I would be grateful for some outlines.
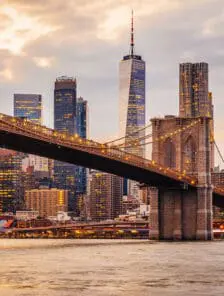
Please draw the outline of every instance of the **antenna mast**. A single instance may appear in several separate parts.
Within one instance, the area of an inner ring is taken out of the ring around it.
[[[130,42],[131,55],[133,58],[134,52],[134,33],[133,18],[133,10],[132,10],[131,25],[131,44]]]

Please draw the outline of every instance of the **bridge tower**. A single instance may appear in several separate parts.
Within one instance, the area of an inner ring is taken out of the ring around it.
[[[192,63],[180,64],[180,117],[170,116],[165,116],[165,118],[156,118],[152,119],[152,135],[153,139],[152,152],[152,159],[156,162],[166,167],[181,171],[183,175],[192,175],[198,178],[197,187],[188,186],[184,184],[178,188],[163,188],[162,186],[150,189],[151,203],[151,222],[150,239],[157,239],[186,240],[210,240],[213,238],[212,233],[212,193],[211,174],[214,164],[214,148],[212,143],[213,133],[213,109],[211,97],[208,92],[208,64],[204,63],[190,64]]]
[[[183,175],[187,174],[196,176],[198,180],[197,188],[184,185],[178,188],[171,187],[167,188],[160,187],[156,188],[150,188],[151,204],[151,222],[150,239],[192,240],[208,240],[212,239],[212,196],[211,173],[210,118],[202,117],[198,119],[174,117],[169,116],[162,119],[152,119],[153,139],[152,158],[158,163],[166,167],[181,171]],[[155,141],[160,137],[169,134],[174,135],[170,137],[165,136],[163,141]],[[190,124],[193,128],[187,128]]]

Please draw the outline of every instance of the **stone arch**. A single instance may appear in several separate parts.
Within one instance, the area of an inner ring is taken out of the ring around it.
[[[183,150],[183,158],[182,156],[183,164],[183,170],[184,170],[189,174],[194,174],[196,171],[196,145],[195,141],[191,135],[187,137],[188,138],[184,141]]]
[[[172,168],[176,168],[176,151],[175,146],[171,138],[167,138],[165,142],[164,143],[163,152],[164,150],[164,166],[167,167]]]

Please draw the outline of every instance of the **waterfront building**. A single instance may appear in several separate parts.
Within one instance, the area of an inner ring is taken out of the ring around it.
[[[89,199],[90,205],[90,215],[91,219],[95,221],[99,221],[109,219],[113,219],[117,217],[121,214],[121,206],[123,191],[123,182],[122,178],[111,174],[99,172],[94,172],[91,174],[90,189],[90,195]]]
[[[66,190],[62,190],[54,188],[50,188],[52,189],[37,189],[29,190],[25,192],[25,202],[27,210],[39,211],[38,212],[41,217],[56,216],[59,211],[67,212],[68,210],[68,191]]]
[[[76,134],[76,79],[72,77],[63,76],[56,79],[55,83],[54,96],[54,129],[59,131],[71,134]],[[69,190],[69,194],[68,203],[69,211],[74,211],[76,206],[75,194],[76,186],[76,182],[77,166],[70,164],[58,161],[54,161],[54,182],[57,188]]]
[[[39,213],[38,211],[28,210],[24,210],[20,211],[16,211],[16,219],[19,220],[26,220],[24,221],[28,220],[35,219],[38,217]]]
[[[20,153],[13,151],[4,149],[0,149],[0,212],[14,212],[17,204],[21,196],[20,179],[20,175],[22,168],[22,158]]]
[[[133,18],[132,14],[131,36],[130,49],[130,53],[124,56],[119,65],[119,125],[120,137],[125,137],[125,145],[127,146],[126,151],[134,154],[141,157],[145,157],[145,149],[144,142],[145,130],[141,128],[145,127],[145,63],[140,55],[135,54],[134,49],[134,37]],[[126,185],[126,181],[123,182],[125,186],[124,191],[130,195],[137,196],[139,195],[139,190],[136,182],[132,181],[128,181],[128,186]],[[137,143],[142,145],[133,146],[133,143]]]
[[[88,102],[81,97],[80,96],[77,100],[76,109],[76,130],[78,135],[82,138],[88,138],[88,130],[89,126],[88,121]],[[79,166],[77,167],[76,178],[76,193],[78,197],[78,195],[86,193],[87,189],[87,173],[88,169]]]

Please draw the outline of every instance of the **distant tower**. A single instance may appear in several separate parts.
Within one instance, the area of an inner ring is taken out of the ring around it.
[[[125,143],[127,147],[126,151],[134,154],[141,157],[145,157],[145,145],[133,147],[133,141],[137,141],[140,137],[141,138],[145,136],[145,130],[137,131],[145,126],[145,63],[140,56],[135,54],[134,45],[133,11],[132,10],[131,27],[130,50],[129,55],[124,56],[119,65],[119,127],[120,137],[126,136]],[[124,195],[128,194],[139,198],[139,189],[136,182],[130,181],[124,180]],[[140,142],[144,145],[144,140]],[[131,145],[128,142],[130,143],[131,140]],[[130,145],[132,147],[128,147]]]
[[[179,81],[179,109],[180,117],[197,117],[201,116],[212,117],[212,111],[211,100],[209,99],[208,86],[208,64],[203,62],[201,63],[184,63],[180,64]]]
[[[122,187],[122,178],[111,174],[93,171],[91,174],[90,189],[90,213],[91,219],[95,221],[99,221],[109,219],[113,219],[117,217],[121,214],[122,192],[123,192]]]
[[[199,63],[184,63],[180,64],[179,79],[179,116],[184,118],[207,117],[211,117],[210,126],[210,132],[211,154],[211,169],[214,170],[214,145],[213,141],[214,135],[213,102],[212,94],[209,90],[209,80],[208,76],[209,70],[208,64],[204,62]]]
[[[133,17],[133,13],[132,11],[131,28],[130,54],[123,57],[120,63],[119,68],[119,124],[120,136],[126,136],[126,142],[134,140],[137,140],[145,135],[145,131],[144,130],[137,132],[139,129],[145,126],[145,63],[140,56],[135,54],[134,49],[134,38]],[[138,147],[127,148],[126,151],[137,155],[143,157],[145,156],[145,146],[136,146]],[[131,134],[131,136],[127,136]]]
[[[63,76],[56,79],[55,83],[54,96],[54,128],[59,131],[67,133],[72,134],[76,133],[76,79],[72,77]],[[57,188],[69,190],[68,197],[68,205],[69,211],[74,211],[76,206],[75,189],[75,182],[77,170],[77,166],[71,164],[65,163],[58,161],[54,161],[54,181]]]
[[[35,123],[40,124],[42,123],[42,96],[39,94],[14,94],[14,115],[15,117],[26,118],[31,121]]]
[[[14,212],[16,209],[16,204],[20,198],[20,181],[22,165],[22,161],[20,153],[10,150],[0,149],[0,212]]]
[[[88,102],[81,97],[80,96],[77,100],[76,111],[76,127],[77,133],[80,137],[84,138],[88,138]],[[79,166],[77,169],[76,188],[76,192],[77,194],[81,194],[86,193],[87,187],[87,169]]]
[[[14,116],[16,117],[25,118],[31,121],[36,124],[42,124],[43,119],[42,114],[42,96],[39,94],[14,94]],[[45,172],[45,174],[48,174],[49,170],[48,165],[48,159],[46,158],[34,155],[29,155],[29,164],[33,166],[34,167],[34,171]]]

